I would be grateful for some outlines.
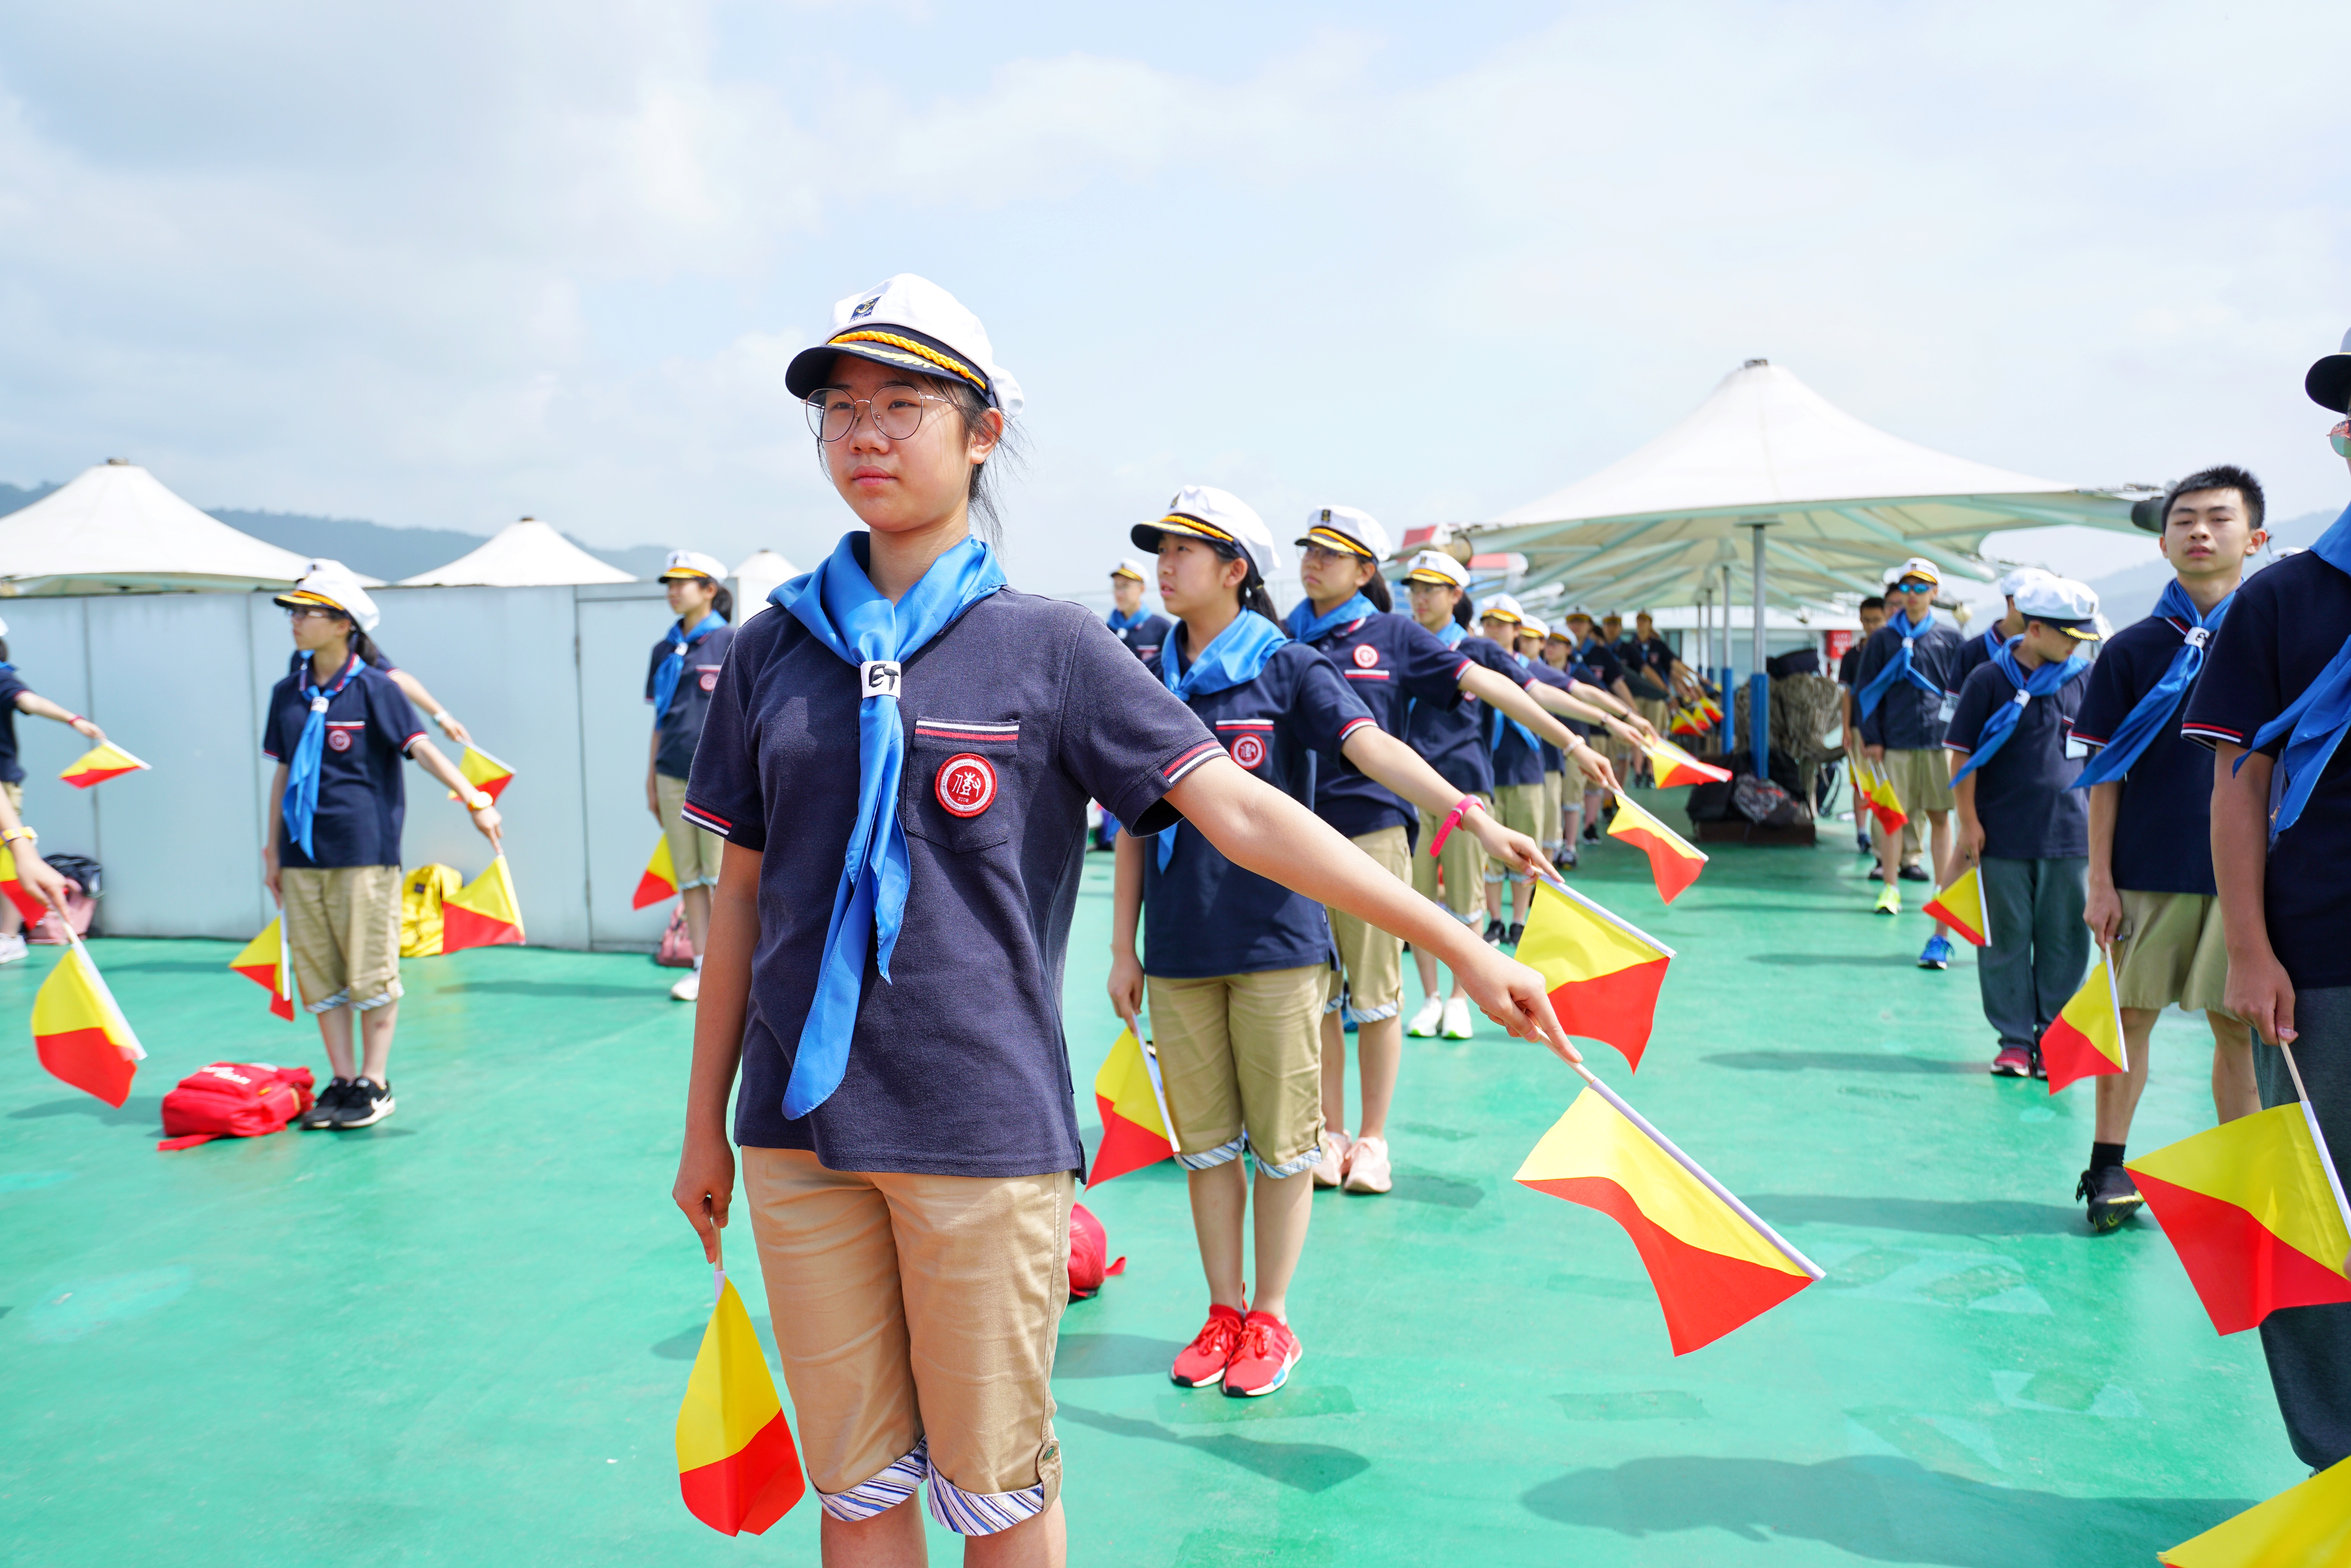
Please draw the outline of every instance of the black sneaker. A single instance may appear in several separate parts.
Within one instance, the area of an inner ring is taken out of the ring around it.
[[[395,1102],[388,1083],[378,1084],[364,1075],[351,1083],[332,1124],[336,1130],[348,1130],[371,1125],[388,1117],[395,1108]]]
[[[307,1131],[331,1127],[352,1086],[351,1081],[337,1077],[315,1097],[312,1108],[300,1120],[299,1125]]]
[[[1524,927],[1522,924],[1513,924],[1508,927],[1502,945],[1513,948],[1519,945],[1522,937]]]
[[[1898,875],[1901,880],[1914,882],[1926,883],[1931,880],[1928,873],[1923,867],[1912,864],[1904,864],[1898,868]]]
[[[1588,822],[1583,827],[1582,837],[1583,842],[1596,844],[1600,841],[1601,834],[1599,827],[1593,823]]]
[[[1489,945],[1499,946],[1503,942],[1508,929],[1502,921],[1497,918],[1490,918],[1483,938]]]
[[[2122,1165],[2112,1165],[2083,1172],[2074,1197],[2086,1199],[2087,1218],[2092,1231],[2102,1234],[2115,1230],[2134,1216],[2144,1202],[2128,1171]]]

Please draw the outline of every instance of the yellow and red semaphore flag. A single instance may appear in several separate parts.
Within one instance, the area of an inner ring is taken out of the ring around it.
[[[94,747],[70,764],[58,777],[77,789],[87,789],[105,780],[133,771],[147,769],[152,766],[110,743],[106,743]]]
[[[2338,1177],[2305,1103],[2297,1101],[2240,1118],[2126,1162],[2138,1190],[2162,1225],[2216,1329],[2222,1335],[2250,1329],[2280,1308],[2351,1301],[2351,1281],[2344,1273],[2351,1254],[2351,1229]]]
[[[1949,887],[1940,890],[1924,907],[1924,913],[1942,922],[1971,944],[1980,947],[1989,946],[1988,914],[1978,867],[1972,866]]]
[[[443,955],[482,946],[524,943],[523,922],[507,857],[501,851],[479,877],[443,901]]]
[[[806,1489],[798,1455],[754,1326],[724,1269],[715,1270],[718,1282],[716,1301],[691,1373],[676,1423],[675,1440],[681,1492],[687,1508],[699,1520],[726,1534],[763,1533],[799,1501]]]
[[[1695,705],[1678,707],[1672,713],[1669,732],[1677,736],[1697,736],[1708,733],[1713,726],[1700,706]]]
[[[1656,787],[1669,788],[1728,780],[1733,776],[1729,770],[1700,761],[1673,742],[1661,737],[1654,741],[1645,742],[1642,748],[1650,758]]]
[[[271,992],[269,1009],[274,1016],[291,1021],[295,1017],[294,985],[289,946],[281,913],[230,962],[229,968],[260,984]]]
[[[2083,1077],[2127,1071],[2127,1054],[2114,981],[2111,949],[2101,947],[2099,958],[2082,985],[2039,1041],[2051,1094]]]
[[[1907,822],[1908,819],[1890,779],[1865,758],[1855,758],[1854,767],[1854,781],[1856,794],[1884,831],[1890,834],[1899,831]]]
[[[13,851],[8,846],[0,846],[0,892],[16,906],[27,926],[36,925],[51,912],[48,905],[18,877]]]
[[[2171,1568],[2294,1568],[2351,1563],[2351,1460],[2346,1458],[2273,1498],[2185,1542],[2159,1553],[2158,1561]]]
[[[1795,1249],[1604,1085],[1593,1080],[1526,1158],[1515,1179],[1524,1186],[1603,1212],[1624,1227],[1632,1239],[1656,1290],[1676,1355],[1699,1348],[1780,1303],[1823,1276],[1823,1271]]]
[[[1086,1176],[1089,1187],[1173,1156],[1176,1151],[1155,1062],[1131,1027],[1123,1030],[1097,1074],[1093,1086],[1103,1128],[1092,1172]]]
[[[667,836],[664,834],[649,860],[632,897],[632,909],[641,909],[676,895],[679,890]]]
[[[1624,793],[1616,797],[1616,812],[1606,831],[1609,835],[1642,849],[1648,856],[1656,886],[1664,903],[1669,904],[1698,879],[1708,857],[1676,834],[1673,831]]]
[[[1602,1041],[1620,1051],[1635,1071],[1651,1035],[1656,999],[1674,950],[1564,884],[1543,879],[1537,883],[1517,957],[1541,973],[1562,1027],[1571,1034]]]
[[[490,795],[495,802],[512,780],[514,773],[511,768],[477,747],[468,745],[464,747],[457,764],[458,772],[477,789]],[[451,800],[459,797],[453,791],[447,795]]]
[[[32,1029],[40,1062],[53,1076],[118,1108],[125,1103],[139,1062],[146,1054],[81,941],[68,930],[68,946],[37,993],[32,1012]]]

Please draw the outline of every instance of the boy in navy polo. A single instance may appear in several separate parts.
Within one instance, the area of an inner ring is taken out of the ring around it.
[[[2041,1076],[2039,1038],[2077,988],[2086,969],[2089,943],[2084,918],[2088,816],[2082,794],[2069,789],[2081,770],[2081,754],[2069,737],[2089,665],[2085,643],[2096,640],[2096,596],[2082,584],[2052,579],[2028,586],[2020,595],[2024,630],[1970,677],[1959,694],[1945,742],[1952,762],[1951,789],[1960,821],[1952,867],[1978,864],[1990,939],[1977,964],[1983,1009],[2000,1041],[1991,1072],[2009,1077]]]
[[[2187,706],[2183,733],[2215,748],[2211,850],[2229,953],[2225,1009],[2254,1028],[2256,1076],[2264,1107],[2301,1099],[2283,1047],[2291,1049],[2313,1113],[2338,1164],[2351,1147],[2351,756],[2336,726],[2351,695],[2351,661],[2343,652],[2351,635],[2351,507],[2313,547],[2258,572],[2239,590]],[[2273,1386],[2295,1455],[2316,1470],[2351,1458],[2351,1303],[2273,1311],[2259,1326]],[[2304,385],[2313,401],[2339,414],[2351,413],[2351,334],[2342,350],[2313,364]],[[2335,453],[2351,461],[2351,417],[2328,433]]]
[[[1857,612],[1861,624],[1860,636],[1841,655],[1837,678],[1844,690],[1844,745],[1849,762],[1861,759],[1863,744],[1857,728],[1858,716],[1855,704],[1856,678],[1864,647],[1886,621],[1888,609],[1886,598],[1874,594],[1860,601]],[[1865,853],[1872,852],[1870,817],[1857,788],[1854,792],[1854,811],[1857,851]],[[1906,825],[1906,838],[1915,845],[1916,833]],[[1882,867],[1876,874],[1882,878]]]
[[[1899,914],[1898,879],[1934,883],[1952,862],[1950,774],[1941,752],[1959,687],[1955,669],[1962,635],[1933,616],[1940,572],[1932,561],[1914,557],[1903,565],[1887,596],[1892,613],[1886,624],[1866,641],[1855,673],[1857,721],[1865,758],[1890,781],[1902,808],[1914,824],[1924,814],[1934,874],[1915,862],[1916,841],[1906,825],[1904,840],[1891,842],[1882,828],[1873,830],[1884,884],[1876,907],[1883,915]],[[1948,967],[1949,940],[1938,923],[1920,960],[1924,967]]]

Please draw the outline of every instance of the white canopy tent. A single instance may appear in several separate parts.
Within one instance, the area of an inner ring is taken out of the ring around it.
[[[403,580],[402,586],[482,586],[521,587],[624,583],[637,580],[570,542],[549,525],[530,517],[509,525],[483,545],[441,568]]]
[[[768,595],[776,587],[799,574],[799,569],[778,553],[763,548],[752,553],[735,568],[736,622],[738,626],[766,607]]]
[[[108,459],[43,498],[0,518],[0,595],[47,595],[284,587],[304,572],[308,559],[246,535],[205,514],[168,489],[145,468],[122,459]]]

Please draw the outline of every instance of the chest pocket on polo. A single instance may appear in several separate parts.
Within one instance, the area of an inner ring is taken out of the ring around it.
[[[1016,813],[1017,775],[1021,726],[1017,718],[974,721],[925,715],[917,716],[912,728],[901,790],[900,819],[906,832],[959,853],[1004,843],[1011,837]]]

